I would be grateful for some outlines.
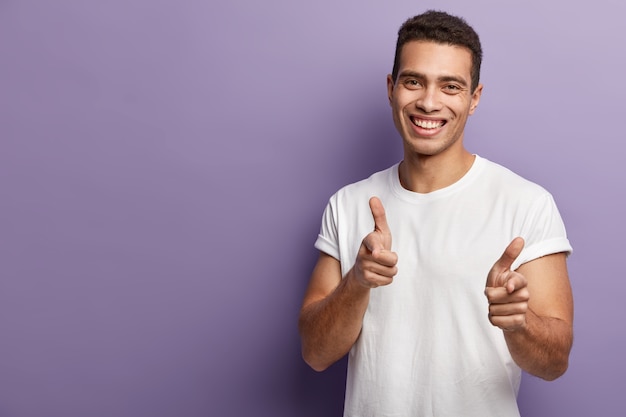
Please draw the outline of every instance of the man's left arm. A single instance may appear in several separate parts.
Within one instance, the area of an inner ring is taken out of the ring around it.
[[[547,380],[553,380],[559,377],[567,370],[569,355],[573,340],[573,298],[566,265],[566,255],[562,253],[548,255],[523,264],[515,272],[509,269],[523,248],[525,242],[520,238],[516,238],[507,248],[500,259],[495,263],[488,276],[485,293],[489,302],[489,318],[492,324],[502,329],[508,347],[513,359],[524,371]]]

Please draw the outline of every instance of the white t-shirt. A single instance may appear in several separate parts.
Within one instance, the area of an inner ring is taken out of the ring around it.
[[[378,196],[384,205],[392,237],[392,250],[398,254],[398,272],[392,284],[372,290],[361,333],[349,354],[349,360],[344,417],[509,417],[519,416],[516,399],[522,373],[511,357],[501,331],[488,321],[488,305],[484,292],[488,272],[510,242],[519,235],[525,239],[525,248],[512,268],[550,253],[572,252],[563,223],[552,196],[541,187],[486,159],[476,156],[473,166],[464,177],[450,186],[427,194],[414,193],[400,186],[397,164],[362,181],[346,186],[333,195],[324,213],[320,234],[315,244],[316,248],[338,259],[344,276],[353,266],[362,239],[373,230],[374,224],[368,202],[371,196]]]

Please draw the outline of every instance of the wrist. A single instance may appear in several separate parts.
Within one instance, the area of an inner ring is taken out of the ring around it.
[[[358,277],[354,267],[348,272],[348,273],[344,279],[345,285],[350,292],[364,294],[369,293],[372,287]]]

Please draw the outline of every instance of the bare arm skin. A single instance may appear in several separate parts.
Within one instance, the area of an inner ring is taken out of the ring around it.
[[[306,363],[317,371],[322,371],[344,356],[356,341],[360,333],[364,314],[367,308],[371,288],[391,283],[396,272],[397,255],[391,251],[391,234],[388,227],[383,206],[379,199],[374,197],[369,201],[375,224],[375,230],[367,235],[362,242],[354,266],[342,280],[340,262],[329,255],[321,253],[313,272],[305,295],[299,318],[299,327],[302,344],[302,355]]]
[[[573,299],[567,271],[565,253],[559,253],[545,256],[522,265],[515,272],[509,269],[525,245],[521,238],[516,238],[507,248],[501,258],[495,263],[488,276],[485,293],[489,302],[489,318],[492,324],[502,329],[509,350],[516,363],[527,372],[547,380],[553,380],[559,377],[567,370],[569,355],[573,340]]]

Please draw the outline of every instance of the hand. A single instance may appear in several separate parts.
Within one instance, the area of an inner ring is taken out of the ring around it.
[[[368,234],[363,240],[359,249],[353,271],[356,281],[361,285],[367,288],[373,288],[391,283],[397,271],[397,254],[391,251],[392,236],[387,223],[385,211],[381,201],[376,197],[372,197],[369,202],[370,208],[375,224],[374,231]]]
[[[508,246],[498,261],[494,264],[489,273],[487,279],[485,293],[489,303],[489,319],[491,323],[505,331],[514,331],[523,328],[526,324],[526,315],[528,311],[529,295],[526,278],[521,274],[510,269],[513,263],[524,248],[524,240],[518,236]]]

